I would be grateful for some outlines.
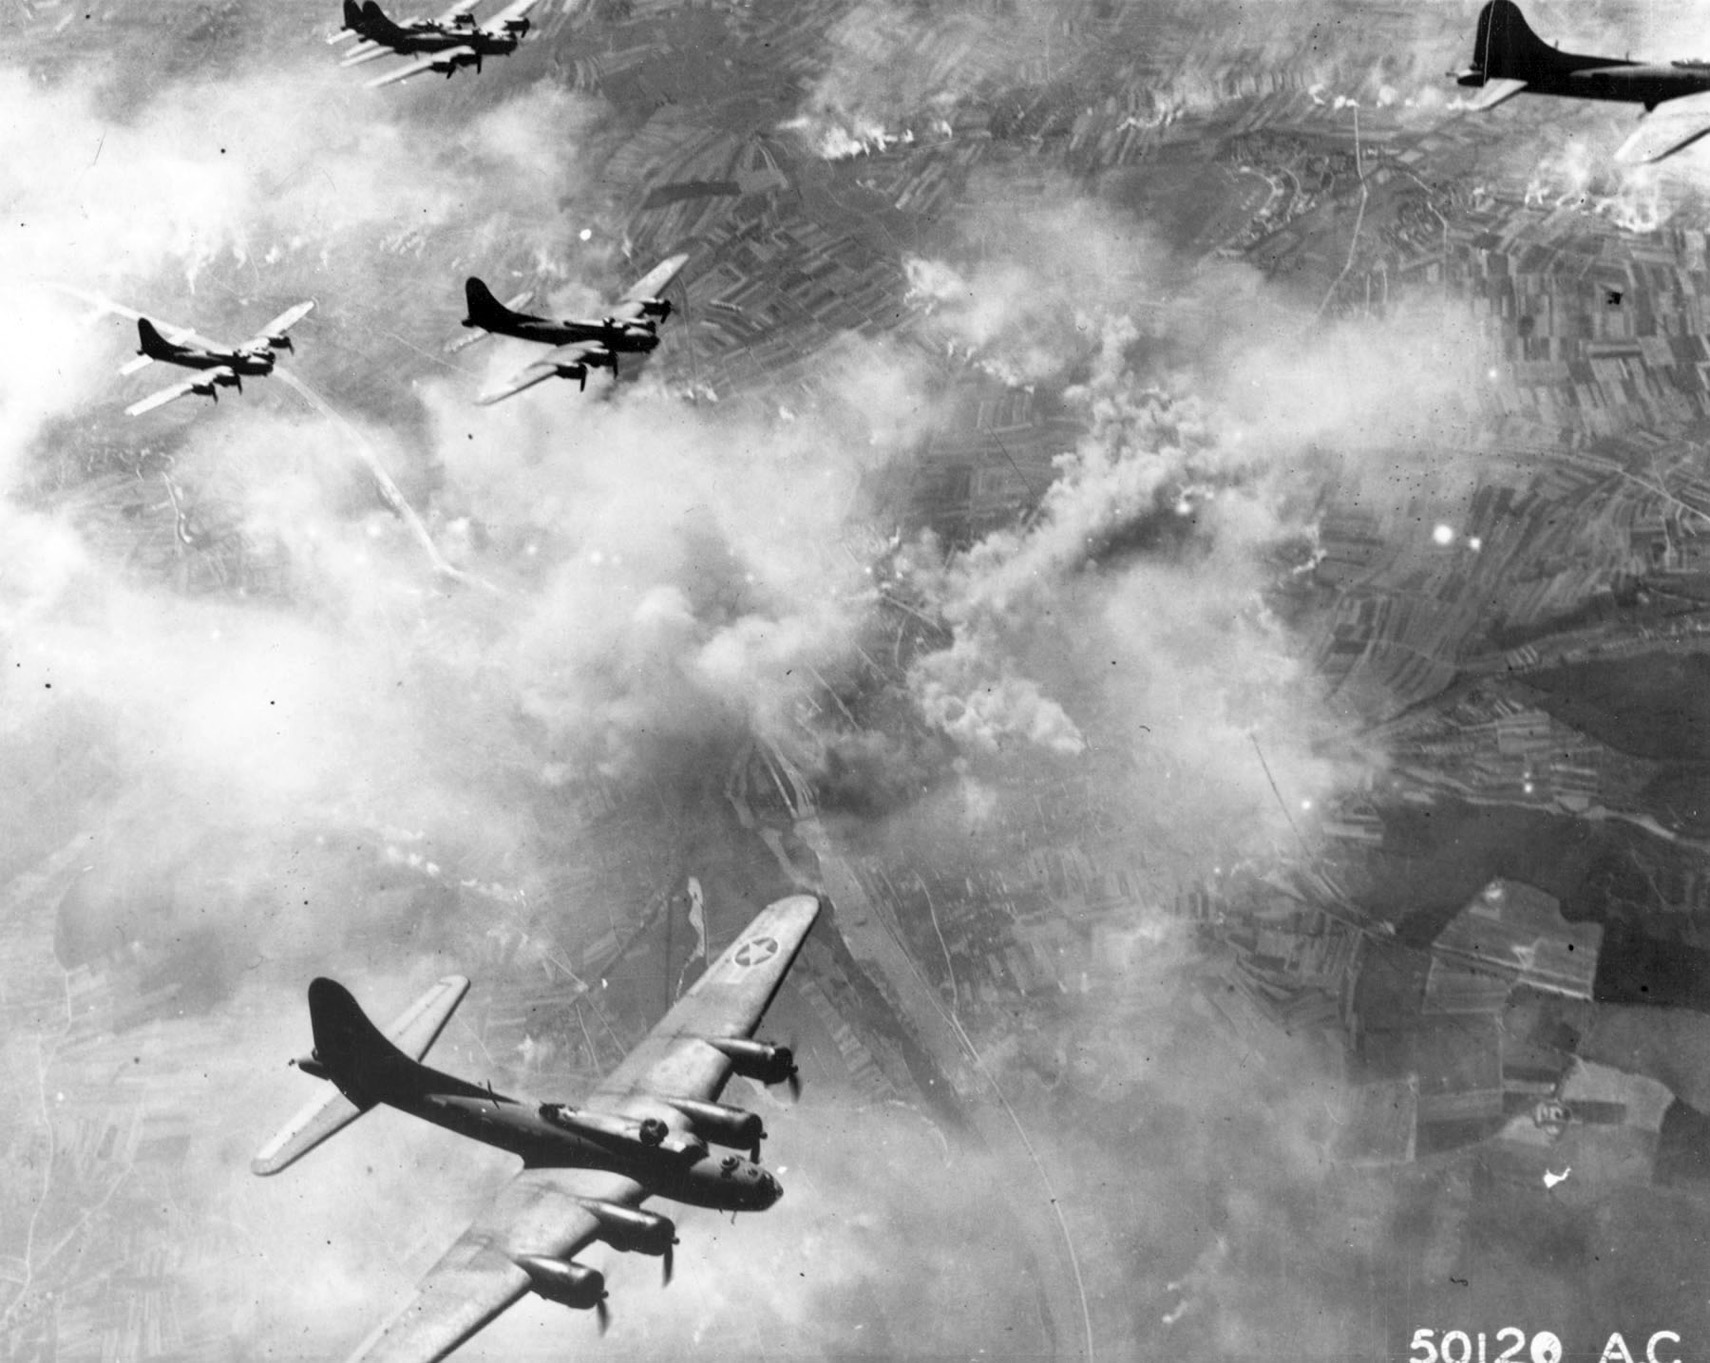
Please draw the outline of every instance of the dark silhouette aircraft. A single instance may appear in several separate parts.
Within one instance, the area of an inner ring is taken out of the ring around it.
[[[308,986],[314,1052],[293,1063],[307,1074],[331,1081],[336,1089],[312,1101],[258,1153],[251,1166],[256,1174],[274,1174],[376,1105],[385,1104],[519,1156],[523,1166],[418,1285],[415,1294],[359,1347],[349,1363],[430,1363],[443,1358],[530,1291],[575,1309],[594,1310],[604,1327],[606,1293],[601,1272],[575,1262],[574,1255],[600,1240],[617,1250],[660,1257],[669,1283],[675,1223],[638,1205],[653,1196],[731,1212],[766,1210],[782,1196],[777,1179],[757,1163],[763,1127],[757,1114],[716,1101],[732,1072],[763,1082],[800,1086],[790,1049],[750,1039],[820,911],[816,898],[799,894],[776,902],[762,912],[580,1107],[505,1094],[419,1063],[470,986],[460,975],[441,979],[382,1035],[341,985],[322,977]],[[711,1154],[708,1142],[749,1152]]]
[[[386,16],[375,0],[344,0],[345,29],[340,34],[353,33],[362,40],[340,64],[355,66],[390,54],[421,54],[416,61],[367,83],[372,88],[394,83],[434,70],[449,77],[462,67],[472,66],[479,72],[486,57],[510,55],[531,27],[526,15],[539,0],[515,0],[485,25],[476,23],[473,13],[474,0],[464,0],[436,18],[407,20],[400,23]]]
[[[1488,110],[1522,92],[1639,104],[1645,109],[1639,128],[1615,152],[1615,160],[1630,164],[1652,163],[1677,152],[1710,132],[1710,63],[1683,61],[1652,63],[1564,52],[1536,37],[1513,0],[1489,0],[1479,15],[1471,68],[1455,74],[1459,85],[1483,89],[1471,107]]]
[[[498,334],[551,345],[554,349],[510,378],[498,388],[482,393],[476,401],[488,405],[552,377],[576,378],[585,390],[589,369],[604,367],[617,376],[619,353],[644,354],[658,347],[657,325],[671,314],[671,303],[659,295],[686,263],[687,254],[678,254],[661,263],[629,289],[606,316],[596,319],[549,319],[516,312],[499,303],[481,279],[470,277],[465,284],[467,314],[462,324],[486,334]]]
[[[199,371],[199,375],[165,388],[125,408],[128,415],[135,416],[190,393],[216,398],[220,386],[231,386],[242,392],[242,377],[268,376],[276,365],[276,351],[294,349],[286,331],[315,307],[314,302],[305,300],[269,322],[259,334],[236,348],[169,326],[170,338],[146,317],[137,319],[140,346],[137,357],[122,367],[119,373],[129,375],[156,360]]]

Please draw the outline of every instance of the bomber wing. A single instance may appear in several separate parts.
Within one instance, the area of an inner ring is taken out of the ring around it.
[[[410,1299],[360,1346],[347,1363],[436,1363],[531,1290],[531,1275],[516,1262],[521,1255],[566,1261],[598,1237],[598,1222],[579,1199],[595,1199],[633,1208],[649,1195],[644,1186],[620,1174],[586,1169],[540,1168],[523,1170],[501,1189],[491,1205],[425,1276]],[[587,1105],[619,1112],[627,1099],[650,1094],[716,1099],[730,1073],[730,1059],[702,1039],[750,1037],[775,994],[820,911],[814,896],[798,895],[779,900],[760,913],[595,1092]]]
[[[198,387],[207,385],[222,377],[230,377],[235,373],[230,367],[223,365],[200,371],[195,375],[156,392],[128,406],[125,411],[128,416],[137,416],[192,393]]]
[[[1710,133],[1710,91],[1667,100],[1642,117],[1638,127],[1613,155],[1619,163],[1632,165],[1653,163],[1674,154]]]
[[[307,1103],[257,1154],[250,1165],[254,1173],[265,1176],[281,1171],[362,1114],[363,1110],[351,1102],[334,1086]],[[419,1061],[434,1044],[470,987],[470,980],[460,975],[443,976],[394,1021],[386,1033],[394,1043],[414,1059]]]
[[[588,1099],[586,1106],[620,1111],[624,1100],[649,1094],[715,1099],[730,1074],[730,1060],[724,1053],[705,1043],[704,1038],[747,1038],[754,1032],[817,917],[820,905],[812,895],[795,895],[775,902],[759,914]]]
[[[315,302],[310,300],[296,304],[271,321],[255,336],[246,341],[240,349],[247,350],[258,348],[268,343],[274,338],[282,335],[315,308]]]
[[[642,314],[641,303],[645,300],[658,297],[680,271],[689,258],[685,253],[672,256],[655,267],[628,289],[617,302],[609,315],[618,320],[632,320]]]
[[[578,1199],[588,1198],[634,1207],[646,1196],[640,1185],[620,1175],[592,1170],[541,1168],[523,1170],[501,1188],[490,1207],[468,1228],[421,1281],[410,1298],[357,1348],[347,1363],[433,1363],[451,1352],[531,1290],[531,1277],[517,1262],[517,1256],[535,1255],[566,1262],[598,1236],[599,1222]]]
[[[397,83],[434,70],[442,64],[464,58],[473,59],[476,55],[475,49],[467,45],[460,45],[433,53],[427,54],[408,64],[370,81],[366,82],[367,88],[376,88]]]
[[[315,310],[315,298],[303,303],[295,304],[282,313],[238,347],[239,351],[250,351],[289,331]]]
[[[490,32],[505,33],[507,25],[524,17],[534,8],[539,0],[514,0],[511,4],[489,18],[482,26]]]
[[[548,352],[495,388],[482,392],[476,400],[479,405],[491,405],[548,379],[563,376],[561,371],[584,361],[589,356],[605,353],[605,348],[598,341],[573,341]]]

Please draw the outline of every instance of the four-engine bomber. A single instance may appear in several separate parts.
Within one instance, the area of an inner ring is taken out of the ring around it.
[[[800,1089],[791,1048],[753,1039],[751,1035],[817,916],[818,901],[794,895],[764,910],[606,1081],[580,1105],[522,1098],[421,1063],[470,985],[461,976],[443,978],[383,1034],[341,984],[320,977],[307,990],[314,1049],[294,1062],[299,1071],[332,1084],[259,1152],[252,1166],[259,1175],[276,1173],[368,1110],[384,1104],[517,1156],[523,1168],[422,1282],[415,1298],[353,1354],[351,1363],[427,1363],[443,1357],[526,1292],[606,1318],[606,1288],[603,1273],[573,1259],[580,1249],[600,1241],[619,1251],[659,1257],[668,1283],[677,1236],[673,1220],[638,1206],[651,1195],[731,1213],[769,1209],[783,1194],[777,1178],[758,1163],[765,1128],[757,1114],[716,1100],[731,1073]]]

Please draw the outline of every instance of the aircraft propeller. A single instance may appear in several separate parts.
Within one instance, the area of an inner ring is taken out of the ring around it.
[[[602,1292],[594,1307],[599,1334],[603,1337],[609,1328],[610,1320],[610,1313],[607,1301],[607,1294]]]
[[[674,1264],[674,1246],[677,1240],[673,1238],[672,1242],[666,1247],[662,1256],[662,1286],[669,1286],[673,1278]]]

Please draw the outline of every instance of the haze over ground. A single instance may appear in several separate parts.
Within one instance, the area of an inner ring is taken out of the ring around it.
[[[1325,684],[1286,607],[1334,502],[1423,536],[1464,516],[1498,451],[1488,393],[1500,322],[1453,289],[1398,286],[1382,308],[1193,244],[1199,224],[1147,180],[1166,155],[1095,173],[1054,151],[1081,102],[1162,33],[1414,133],[1453,116],[1441,71],[1465,60],[1475,7],[1054,5],[593,6],[570,23],[548,2],[533,40],[480,74],[368,92],[324,44],[325,5],[37,13],[9,21],[26,41],[0,70],[2,276],[15,311],[0,346],[0,625],[3,629],[9,1084],[0,1239],[13,1358],[85,1357],[43,1322],[94,1317],[153,1251],[148,1300],[174,1303],[145,1356],[341,1357],[486,1202],[504,1160],[377,1114],[279,1180],[253,1180],[247,1157],[308,1090],[283,1064],[306,1046],[305,981],[333,973],[383,1017],[449,969],[477,977],[469,1013],[435,1052],[446,1068],[558,1097],[614,1052],[576,996],[562,944],[675,920],[664,972],[582,984],[638,1029],[685,962],[687,878],[706,883],[714,949],[815,860],[773,808],[767,846],[737,819],[733,774],[774,758],[811,786],[833,844],[857,866],[1000,878],[1019,861],[1013,828],[1088,820],[1057,839],[1122,850],[1140,872],[1116,924],[1078,952],[1093,984],[1006,998],[1014,1023],[972,1028],[1065,1203],[1100,1356],[1371,1353],[1413,1317],[1396,1303],[1442,1231],[1427,1198],[1331,1153],[1348,1086],[1320,1049],[1289,1036],[1256,1053],[1195,1004],[1203,950],[1174,906],[1202,878],[1298,852],[1318,809],[1387,776],[1386,696]],[[995,1104],[978,1072],[911,1055],[876,986],[857,1032],[891,1087],[880,1097],[850,1082],[812,996],[785,997],[774,1034],[814,1037],[827,1075],[794,1110],[733,1088],[765,1112],[790,1195],[765,1218],[684,1217],[676,1283],[661,1293],[652,1261],[611,1261],[615,1330],[531,1300],[470,1345],[466,1356],[1033,1353],[1081,1347],[1014,1201],[1045,1206],[1036,1172],[990,1147],[964,1109]],[[655,361],[610,394],[551,383],[491,409],[470,400],[529,353],[503,341],[447,357],[469,273],[583,312],[677,248],[692,256]],[[731,384],[730,318],[706,282],[745,222],[763,272],[778,229],[841,202],[884,302],[881,322],[823,337],[782,304],[765,321],[809,337],[787,363]],[[1639,1247],[1649,1193],[1545,1211],[1488,1250],[1487,1310],[1608,1323],[1583,1301],[1582,1248],[1616,1245],[1634,1317],[1700,1320],[1694,1275]],[[319,300],[284,364],[335,416],[273,379],[127,423],[120,409],[161,375],[116,379],[135,330],[91,295],[235,341],[298,297]],[[1613,171],[1597,115],[1525,111],[1475,173],[1533,164],[1540,193],[1654,225],[1697,199],[1699,166]],[[1064,431],[1054,464],[1016,464],[1012,514],[990,524],[935,522],[923,451],[991,391],[1028,394]],[[788,162],[782,185],[712,200],[689,242],[662,239],[642,190],[698,178],[661,159],[702,122]],[[876,210],[886,139],[994,144],[933,216]],[[1198,126],[1252,97],[1188,66],[1124,83],[1138,127]],[[1539,9],[1534,25],[1567,44],[1674,52],[1693,28],[1622,9],[1597,28]],[[358,451],[386,467],[460,578],[445,577],[377,495]],[[984,1001],[922,960],[940,1004],[973,1013]],[[539,1026],[496,1017],[522,993],[560,1000]],[[103,1155],[99,1075],[128,1119]],[[807,966],[823,982],[848,963],[825,944]],[[1701,1225],[1688,1198],[1668,1235],[1689,1244]],[[533,1048],[489,1051],[486,1027]],[[1225,193],[1188,172],[1186,199]]]

